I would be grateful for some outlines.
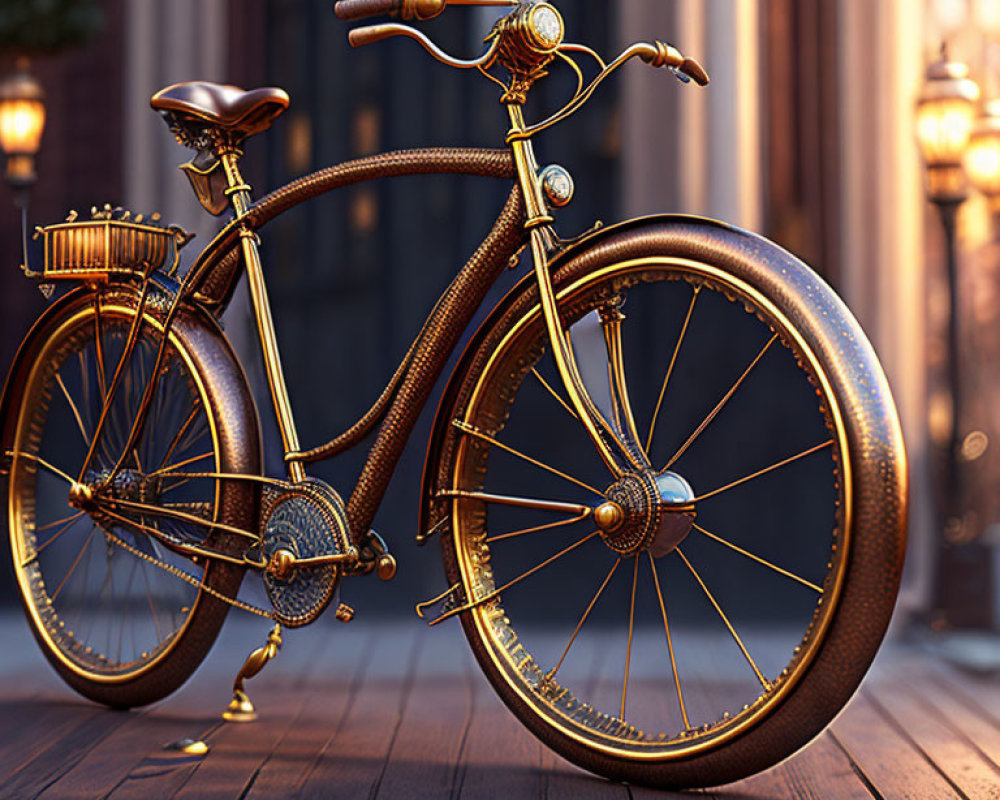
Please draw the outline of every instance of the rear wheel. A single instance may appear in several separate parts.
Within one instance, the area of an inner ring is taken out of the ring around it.
[[[125,348],[137,314],[135,294],[120,289],[100,297],[87,293],[67,303],[32,332],[9,382],[3,431],[10,460],[8,521],[15,572],[29,622],[50,663],[73,688],[89,698],[118,707],[147,704],[170,694],[190,676],[210,648],[229,608],[219,597],[235,597],[244,571],[238,566],[203,559],[198,563],[168,547],[168,543],[201,546],[240,553],[239,543],[197,519],[250,530],[254,523],[253,489],[237,482],[198,477],[206,473],[253,472],[258,467],[255,418],[237,366],[220,336],[184,312],[171,328],[148,421],[114,478],[109,477],[118,461],[155,364],[163,333],[160,312],[146,310],[131,354]],[[88,487],[106,486],[104,500],[87,503],[71,497],[73,485]],[[106,417],[86,470],[84,465],[102,414]],[[105,400],[120,364],[121,382],[109,403]],[[164,306],[154,294],[152,306]]]
[[[636,455],[620,475],[608,474],[570,408],[551,359],[535,291],[516,298],[473,343],[441,411],[447,426],[433,445],[431,523],[443,526],[445,566],[468,638],[482,667],[505,702],[535,734],[575,763],[613,778],[670,788],[728,782],[772,765],[809,741],[828,723],[856,689],[886,629],[898,585],[904,542],[905,459],[890,394],[870,348],[844,306],[805,266],[769,242],[735,231],[676,222],[616,235],[558,269],[559,308],[585,385],[607,431]]]

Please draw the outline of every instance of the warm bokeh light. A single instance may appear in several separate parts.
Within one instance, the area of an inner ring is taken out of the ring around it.
[[[979,86],[968,77],[969,69],[964,63],[948,61],[946,50],[942,48],[941,58],[928,67],[924,89],[918,102],[916,131],[920,149],[927,167],[927,192],[932,200],[939,203],[962,202],[966,196],[966,180],[962,167],[964,154],[975,126],[976,104],[979,97]]]
[[[973,186],[989,198],[994,205],[1000,202],[1000,100],[993,100],[988,104],[976,124],[968,146],[965,162],[966,171]]]
[[[27,59],[18,59],[15,73],[0,81],[0,146],[6,158],[4,178],[11,186],[23,190],[33,184],[36,179],[34,158],[40,147],[46,116],[44,92],[39,82],[29,73]]]
[[[45,123],[45,104],[40,100],[10,99],[0,99],[0,147],[6,155],[35,155],[39,150]]]
[[[951,166],[960,164],[975,125],[975,106],[972,102],[963,98],[944,98],[922,103],[917,113],[917,135],[923,157],[929,166]]]

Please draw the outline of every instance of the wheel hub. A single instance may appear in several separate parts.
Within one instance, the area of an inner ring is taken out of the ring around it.
[[[668,471],[659,474],[650,470],[640,473],[628,473],[606,490],[607,501],[594,509],[594,520],[606,545],[621,556],[628,556],[647,551],[657,558],[667,555],[679,546],[689,534],[696,514],[694,504],[695,495],[687,481],[676,473]]]

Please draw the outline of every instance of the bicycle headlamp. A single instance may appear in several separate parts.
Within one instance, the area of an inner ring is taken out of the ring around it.
[[[564,23],[558,11],[548,3],[539,3],[530,7],[527,20],[526,28],[534,47],[544,52],[552,52],[562,43],[564,35]]]

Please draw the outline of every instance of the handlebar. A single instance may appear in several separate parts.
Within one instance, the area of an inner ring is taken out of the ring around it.
[[[406,20],[425,21],[440,15],[449,5],[468,6],[515,6],[519,0],[339,0],[335,3],[334,10],[337,17],[345,21],[355,21],[375,16],[396,16]]]
[[[375,16],[397,14],[401,11],[404,4],[403,0],[338,0],[334,6],[334,14],[343,21],[353,21]]]

